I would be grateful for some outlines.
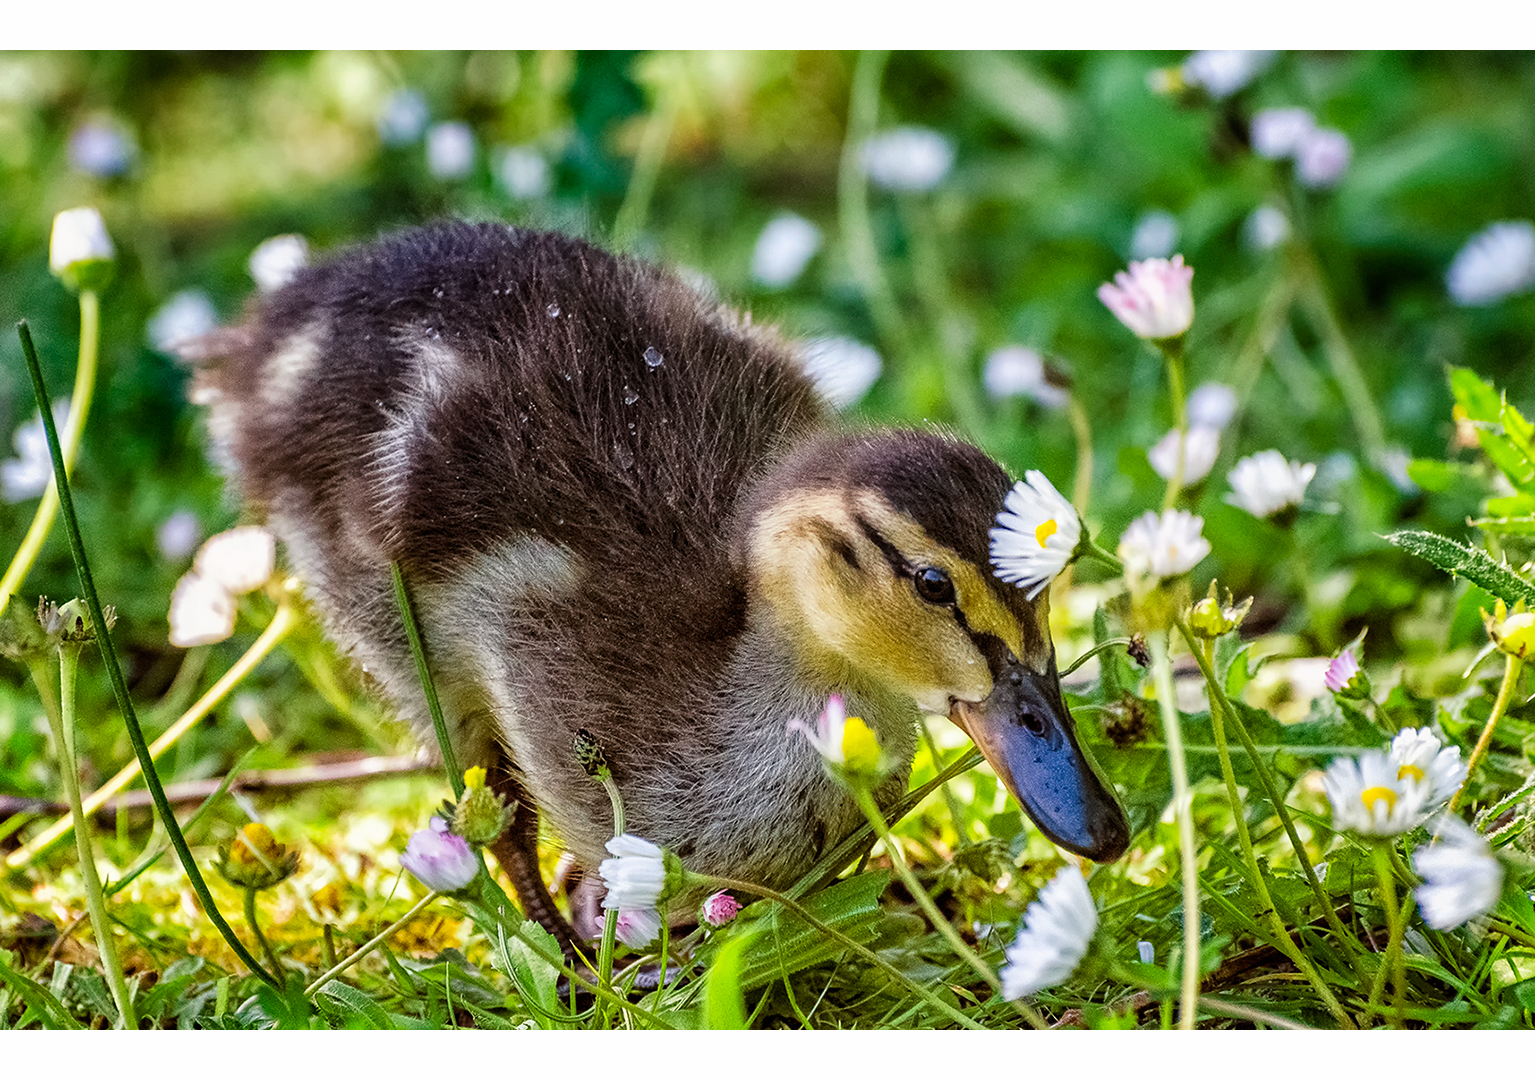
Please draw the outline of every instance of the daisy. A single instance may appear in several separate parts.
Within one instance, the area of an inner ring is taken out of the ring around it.
[[[803,368],[824,398],[837,409],[845,409],[861,400],[881,375],[882,363],[879,355],[871,346],[850,338],[840,337],[815,339],[805,342],[802,354]]]
[[[1184,265],[1181,254],[1169,259],[1154,258],[1130,263],[1127,271],[1116,272],[1114,282],[1101,285],[1097,291],[1098,298],[1124,325],[1139,337],[1148,340],[1176,338],[1188,330],[1193,321],[1194,309],[1191,288],[1193,269]]]
[[[442,817],[432,816],[428,829],[419,830],[412,835],[400,860],[401,864],[428,888],[438,892],[454,892],[467,886],[478,875],[479,863],[466,840],[450,831]]]
[[[660,933],[662,922],[659,912],[651,908],[627,908],[618,910],[616,925],[616,935],[618,940],[630,948],[639,949],[651,943]]]
[[[1471,237],[1457,253],[1446,274],[1447,291],[1456,304],[1464,306],[1486,306],[1535,287],[1535,223],[1528,221],[1501,221],[1493,224]]]
[[[1197,426],[1189,428],[1184,444],[1183,483],[1188,486],[1198,483],[1208,475],[1214,464],[1219,451],[1219,431],[1216,427]],[[1176,469],[1179,443],[1179,431],[1172,429],[1148,451],[1148,458],[1153,468],[1160,477],[1170,481]]]
[[[1025,475],[1025,481],[1017,483],[1006,497],[1003,510],[997,517],[997,527],[990,531],[992,564],[999,579],[1029,589],[1027,599],[1034,600],[1074,557],[1082,535],[1080,520],[1072,506],[1040,471],[1030,470]]]
[[[1164,579],[1176,576],[1190,570],[1211,552],[1211,544],[1202,536],[1203,519],[1184,511],[1166,510],[1159,515],[1149,511],[1131,523],[1121,538],[1118,549],[1127,577]]]
[[[1278,450],[1267,450],[1242,459],[1227,477],[1233,489],[1226,501],[1259,518],[1269,518],[1300,505],[1307,487],[1317,471],[1315,464],[1291,464]]]
[[[798,279],[811,259],[821,247],[822,237],[820,229],[807,219],[790,212],[781,212],[772,218],[763,229],[754,246],[751,265],[752,278],[758,283],[769,288],[784,288]]]
[[[1351,830],[1367,836],[1385,837],[1398,835],[1417,826],[1425,817],[1424,806],[1431,789],[1429,785],[1412,778],[1400,776],[1401,767],[1384,751],[1370,750],[1356,758],[1346,757],[1334,759],[1323,776],[1323,786],[1332,805],[1334,826],[1340,830]]]
[[[607,841],[606,848],[614,857],[601,861],[599,872],[608,889],[601,906],[612,909],[657,908],[667,891],[667,871],[663,850],[653,843],[627,833]]]
[[[1342,692],[1360,671],[1360,666],[1351,649],[1345,649],[1329,663],[1324,679],[1326,687],[1334,693]]]
[[[1496,905],[1501,894],[1504,876],[1503,868],[1482,837],[1458,818],[1447,815],[1436,825],[1440,836],[1432,843],[1413,854],[1413,867],[1425,880],[1415,891],[1425,922],[1435,929],[1448,930],[1489,911]]]
[[[953,143],[941,133],[924,127],[901,126],[874,135],[862,147],[862,161],[866,174],[873,183],[888,190],[918,192],[931,190],[941,182],[951,169],[955,155]]]
[[[1006,950],[1007,962],[1000,972],[1004,999],[1015,1000],[1062,982],[1070,976],[1085,954],[1097,925],[1097,911],[1086,881],[1075,866],[1065,866],[1042,890],[1028,908],[1014,944]]]
[[[1394,737],[1389,753],[1392,760],[1398,767],[1398,778],[1416,780],[1429,786],[1428,801],[1433,805],[1447,800],[1457,791],[1468,775],[1468,765],[1462,761],[1459,747],[1442,745],[1439,739],[1425,726],[1421,729],[1405,728]]]

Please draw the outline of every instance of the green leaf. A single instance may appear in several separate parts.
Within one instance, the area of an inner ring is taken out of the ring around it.
[[[1451,366],[1449,375],[1451,391],[1471,421],[1497,422],[1502,410],[1502,399],[1492,386],[1470,369]]]
[[[1511,605],[1521,598],[1535,605],[1535,585],[1520,576],[1507,566],[1497,563],[1481,550],[1437,534],[1414,530],[1403,530],[1383,537],[1389,542],[1430,562],[1453,575],[1463,576]]]
[[[47,1029],[80,1030],[81,1026],[49,990],[25,975],[9,967],[14,955],[0,948],[0,982],[4,982],[28,1007]]]
[[[743,930],[752,923],[756,931],[750,951],[743,957],[739,979],[742,992],[755,989],[785,974],[789,975],[842,954],[846,948],[774,901],[763,900],[750,905],[738,916],[737,925]],[[876,936],[883,916],[877,900],[889,882],[888,872],[871,872],[848,878],[799,901],[813,916],[856,941],[864,944]],[[714,948],[700,952],[700,960],[707,965],[713,962]]]
[[[1407,464],[1406,469],[1409,479],[1425,490],[1432,492],[1442,492],[1448,490],[1457,483],[1464,471],[1453,464],[1429,459],[1414,459]]]
[[[368,996],[355,988],[337,979],[332,979],[319,989],[315,1002],[328,1012],[333,1012],[341,1016],[349,1029],[394,1030],[395,1025],[384,1010]]]
[[[744,994],[741,978],[745,954],[757,935],[754,928],[746,927],[743,931],[732,935],[715,955],[708,971],[703,1012],[703,1027],[718,1030],[743,1030],[747,1028]]]
[[[1470,519],[1468,524],[1488,532],[1503,534],[1535,534],[1535,515],[1525,517],[1497,517]]]
[[[1535,514],[1535,495],[1520,493],[1511,496],[1493,497],[1487,500],[1484,508],[1487,515],[1493,517],[1520,517]]]

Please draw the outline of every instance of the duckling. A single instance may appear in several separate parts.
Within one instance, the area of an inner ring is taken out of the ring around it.
[[[442,223],[399,232],[308,269],[199,345],[194,400],[206,404],[213,452],[246,502],[277,534],[331,636],[431,746],[432,727],[391,589],[389,562],[398,561],[409,584],[459,762],[490,766],[495,787],[520,804],[512,829],[493,849],[529,913],[572,949],[581,947],[540,877],[535,843],[541,815],[581,867],[594,870],[613,831],[607,795],[583,773],[571,745],[582,728],[603,746],[633,833],[670,848],[695,870],[784,887],[863,820],[856,805],[789,721],[814,719],[834,692],[875,731],[892,769],[875,794],[887,806],[906,790],[920,712],[951,716],[967,730],[1031,818],[1062,848],[1104,862],[1126,850],[1129,830],[1119,802],[1082,752],[1060,690],[1044,591],[1033,601],[991,572],[988,536],[1012,484],[1003,468],[977,448],[941,431],[837,427],[789,342],[658,268],[563,235],[492,224]]]

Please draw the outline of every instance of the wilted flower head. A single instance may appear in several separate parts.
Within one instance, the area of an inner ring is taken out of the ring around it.
[[[1192,427],[1209,427],[1222,431],[1234,416],[1237,405],[1236,392],[1228,385],[1208,381],[1196,387],[1189,395],[1186,408],[1188,424]]]
[[[1446,274],[1446,287],[1454,302],[1463,306],[1486,306],[1535,287],[1535,223],[1527,221],[1498,221],[1470,238],[1457,253]]]
[[[650,908],[630,908],[618,910],[616,919],[616,939],[630,948],[637,949],[642,948],[654,941],[660,933],[662,922],[659,912]]]
[[[1289,220],[1281,209],[1265,204],[1255,209],[1249,216],[1243,226],[1243,236],[1249,247],[1260,252],[1272,250],[1290,238],[1292,230]]]
[[[1148,340],[1160,340],[1178,337],[1187,331],[1193,320],[1194,308],[1191,287],[1193,269],[1184,265],[1180,254],[1170,260],[1158,258],[1129,263],[1128,271],[1116,272],[1114,283],[1100,285],[1096,295],[1124,325],[1139,337]]]
[[[997,578],[1030,590],[1026,599],[1035,599],[1074,557],[1081,538],[1081,523],[1076,511],[1041,471],[1031,470],[1025,473],[1025,480],[1014,485],[1006,497],[1003,510],[997,517],[997,526],[990,531],[991,559]]]
[[[832,693],[814,727],[797,718],[789,720],[786,731],[801,733],[833,771],[867,781],[878,777],[884,769],[884,759],[877,737],[861,717],[847,717],[844,700],[840,694]]]
[[[462,837],[451,832],[448,825],[441,817],[433,816],[429,822],[429,828],[413,833],[400,860],[402,865],[429,889],[439,892],[453,892],[468,886],[479,873],[479,864],[468,842]]]
[[[1028,907],[1014,944],[1006,950],[1007,962],[1000,972],[1004,999],[1015,1000],[1066,980],[1084,957],[1097,925],[1097,912],[1091,893],[1079,869],[1069,865],[1060,870]]]
[[[78,597],[58,606],[45,597],[40,597],[37,612],[38,622],[45,635],[57,641],[69,644],[84,644],[96,640],[96,633],[87,604]],[[103,608],[103,617],[108,631],[115,625],[116,617],[115,608],[110,605]]]
[[[1315,189],[1332,187],[1340,182],[1351,160],[1352,148],[1350,141],[1341,131],[1320,127],[1304,136],[1295,152],[1295,174],[1301,185]]]
[[[1219,452],[1219,432],[1217,428],[1204,426],[1190,427],[1183,442],[1184,454],[1182,482],[1187,485],[1197,484],[1209,474]],[[1148,451],[1148,458],[1155,472],[1165,480],[1171,480],[1177,467],[1180,433],[1173,428]]]
[[[387,98],[378,117],[377,126],[381,141],[387,146],[399,146],[408,144],[420,137],[429,119],[429,109],[423,96],[414,88],[399,88]]]
[[[1049,383],[1044,358],[1038,351],[1024,346],[1008,345],[997,349],[988,355],[983,370],[983,383],[988,393],[995,398],[1026,396],[1047,408],[1060,408],[1067,404],[1069,397],[1067,390]]]
[[[69,136],[67,152],[70,164],[76,170],[101,179],[125,175],[132,166],[138,151],[130,137],[114,122],[99,120],[90,120],[75,128]]]
[[[217,314],[212,301],[204,290],[193,288],[178,292],[156,310],[146,324],[146,337],[152,348],[161,353],[175,355],[176,347],[210,332],[217,327]]]
[[[607,841],[606,848],[613,857],[600,862],[599,871],[607,890],[601,906],[608,909],[656,909],[677,890],[681,883],[683,871],[675,856],[652,843],[627,833]]]
[[[223,851],[217,868],[223,877],[236,886],[249,889],[263,889],[277,884],[292,874],[298,866],[298,855],[277,842],[269,828],[262,823],[251,823],[244,826]]]
[[[801,356],[805,372],[829,403],[839,409],[847,408],[860,400],[878,379],[882,369],[881,356],[871,347],[849,337],[811,339],[804,343]]]
[[[1314,464],[1295,464],[1288,461],[1279,451],[1270,449],[1242,459],[1227,477],[1233,489],[1226,501],[1259,518],[1270,518],[1299,506],[1316,469]]]
[[[18,456],[0,462],[0,497],[7,503],[20,502],[42,494],[53,479],[53,466],[41,414],[35,412],[31,420],[17,428],[13,436],[13,444]],[[69,399],[56,399],[51,407],[56,427],[62,432],[70,406]]]
[[[1417,850],[1413,856],[1413,867],[1425,880],[1414,892],[1426,923],[1437,930],[1448,930],[1489,911],[1496,905],[1501,895],[1504,877],[1503,868],[1481,835],[1458,818],[1446,814],[1435,826],[1440,835],[1434,842]]]
[[[1204,50],[1192,54],[1183,64],[1181,70],[1182,79],[1187,85],[1202,87],[1214,98],[1223,99],[1243,88],[1272,63],[1278,53],[1271,50]]]
[[[530,145],[520,145],[507,148],[498,155],[495,171],[496,180],[507,194],[514,199],[527,200],[539,199],[548,194],[552,187],[553,179],[549,163],[537,147]]]
[[[763,229],[754,246],[751,267],[752,278],[758,283],[770,288],[782,288],[794,282],[802,273],[810,260],[820,248],[822,240],[820,229],[810,221],[796,214],[785,211],[774,216]]]
[[[708,926],[719,928],[734,920],[742,906],[736,898],[727,892],[721,890],[707,897],[700,908],[700,920]]]
[[[1180,230],[1177,218],[1166,210],[1151,210],[1142,215],[1136,223],[1130,244],[1131,259],[1142,260],[1152,258],[1165,258],[1174,252],[1180,236]]]
[[[1163,580],[1189,571],[1211,552],[1211,545],[1202,535],[1203,519],[1186,511],[1168,510],[1159,514],[1148,511],[1127,527],[1118,546],[1118,554],[1124,564],[1126,576],[1133,581],[1148,579]]]
[[[283,234],[266,239],[254,249],[248,261],[248,270],[261,292],[271,292],[284,286],[308,263],[309,255],[308,243],[302,236],[295,234]]]
[[[1431,790],[1431,785],[1401,774],[1400,766],[1384,751],[1370,750],[1356,758],[1340,756],[1329,765],[1323,776],[1323,785],[1332,806],[1334,827],[1339,830],[1351,830],[1367,836],[1394,836],[1416,827],[1426,816],[1425,805]]]
[[[899,191],[927,191],[937,186],[949,172],[954,160],[954,146],[948,138],[937,131],[918,126],[901,126],[872,135],[862,148],[862,160],[865,171],[873,183],[888,190]]]
[[[102,288],[110,279],[115,257],[115,249],[99,212],[93,207],[79,207],[60,212],[54,217],[50,245],[50,270],[68,287],[75,290]]]
[[[428,170],[433,177],[442,180],[458,179],[467,175],[473,167],[476,149],[476,141],[472,130],[468,124],[462,121],[446,121],[431,125],[426,134],[426,153]]]
[[[1468,775],[1468,765],[1462,761],[1459,747],[1443,745],[1428,727],[1403,729],[1394,738],[1389,752],[1391,759],[1397,765],[1399,779],[1417,781],[1428,785],[1427,803],[1431,806],[1447,801],[1459,788]]]
[[[1299,107],[1285,107],[1260,110],[1253,116],[1250,127],[1250,138],[1253,149],[1259,156],[1272,160],[1287,159],[1296,154],[1305,138],[1313,132],[1316,126],[1314,117],[1309,110]]]
[[[1524,601],[1520,600],[1511,615],[1502,599],[1495,601],[1494,612],[1490,615],[1483,609],[1482,614],[1484,624],[1491,640],[1504,653],[1522,660],[1535,658],[1535,614],[1525,610]]]

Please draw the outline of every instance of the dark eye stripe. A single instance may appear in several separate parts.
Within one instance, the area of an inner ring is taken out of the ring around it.
[[[897,547],[887,539],[861,515],[855,515],[854,520],[867,539],[883,553],[897,578],[911,575],[911,568]]]

